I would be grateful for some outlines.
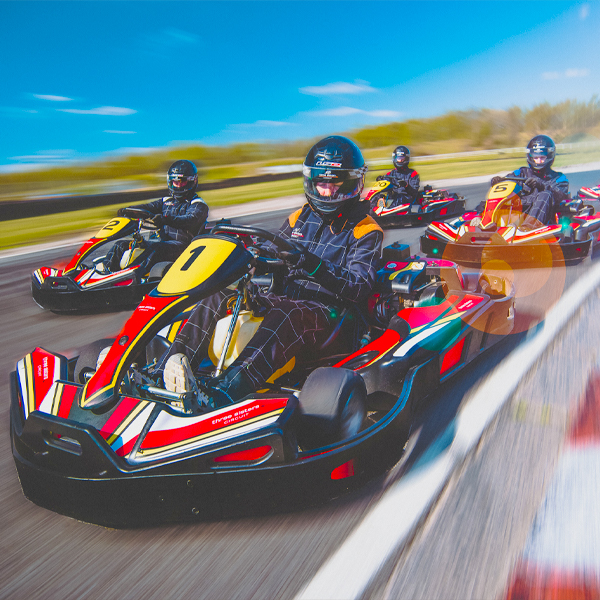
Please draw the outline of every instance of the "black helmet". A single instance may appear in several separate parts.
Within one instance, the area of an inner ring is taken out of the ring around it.
[[[351,140],[340,136],[330,136],[318,142],[309,150],[303,165],[304,189],[308,202],[313,209],[322,216],[332,216],[347,205],[359,200],[364,184],[364,177],[367,170],[361,151]]]
[[[408,167],[410,159],[410,150],[405,146],[401,145],[396,147],[392,154],[392,158],[394,166],[398,169]]]
[[[171,165],[168,171],[167,178],[168,188],[172,196],[177,199],[184,199],[190,197],[196,190],[198,182],[197,168],[193,163],[187,160],[178,160]]]
[[[530,167],[535,171],[543,171],[547,168],[550,168],[554,161],[556,150],[555,144],[549,136],[543,135],[537,135],[531,139],[527,146],[527,161]]]

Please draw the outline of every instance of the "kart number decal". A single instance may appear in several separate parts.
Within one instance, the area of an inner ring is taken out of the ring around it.
[[[508,181],[504,181],[493,186],[489,192],[488,199],[492,200],[506,197],[514,191],[517,185],[517,182]]]
[[[191,243],[169,270],[158,286],[157,290],[160,294],[173,295],[180,295],[198,286],[209,278],[226,260],[236,247],[235,243],[227,240],[219,239],[203,239]]]
[[[94,237],[97,239],[104,239],[114,235],[124,228],[128,224],[130,223],[130,219],[126,218],[115,218],[108,222]]]

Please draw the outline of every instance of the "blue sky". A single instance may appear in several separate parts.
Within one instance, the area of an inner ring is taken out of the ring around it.
[[[600,91],[600,55],[597,38],[600,27],[600,2],[504,1],[331,1],[138,2],[64,2],[0,1],[0,82],[0,169],[85,159],[190,142],[220,144],[256,140],[296,139],[347,131],[355,127],[472,108],[530,107],[542,101],[556,102],[570,98],[587,101]]]

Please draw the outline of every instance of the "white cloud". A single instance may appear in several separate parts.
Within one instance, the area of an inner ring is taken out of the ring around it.
[[[103,106],[96,108],[87,110],[81,109],[57,109],[58,111],[76,114],[102,115],[107,116],[121,116],[130,115],[136,113],[137,111],[132,109],[120,107]]]
[[[112,130],[104,130],[104,133],[117,134],[134,134],[138,132],[132,131]]]
[[[390,110],[377,110],[369,111],[347,106],[343,106],[335,108],[319,111],[315,111],[309,114],[320,116],[343,117],[353,115],[360,114],[372,117],[385,118],[395,118],[400,117],[402,113]]]
[[[278,127],[290,125],[293,125],[293,123],[285,122],[281,121],[265,120],[257,120],[253,125],[257,126]]]
[[[582,21],[586,20],[589,15],[590,9],[590,5],[588,4],[584,4],[580,7],[579,12],[579,17]]]
[[[34,97],[38,99],[56,102],[59,102],[72,101],[72,99],[68,97],[53,95],[33,94],[33,98]]]
[[[332,83],[321,86],[309,86],[300,88],[299,91],[304,94],[311,95],[340,95],[349,94],[353,95],[378,91],[369,85],[368,82],[357,80],[355,83],[339,82]]]
[[[580,78],[589,76],[591,70],[587,69],[578,69],[574,68],[572,69],[568,69],[564,72],[552,71],[554,72],[546,72],[542,73],[542,79],[547,80],[556,80],[564,78]]]
[[[195,34],[187,32],[174,28],[171,28],[165,31],[164,31],[162,35],[173,44],[178,45],[192,45],[198,43],[199,37]]]
[[[568,78],[583,77],[587,77],[590,73],[589,69],[567,69],[565,72],[565,76]]]
[[[72,149],[57,149],[55,150],[50,150],[40,151],[34,154],[9,157],[10,160],[29,163],[52,163],[61,162],[75,158],[76,154]]]

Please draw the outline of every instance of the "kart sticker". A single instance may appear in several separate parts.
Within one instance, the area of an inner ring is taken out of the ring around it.
[[[175,296],[186,292],[198,286],[212,276],[237,246],[235,242],[223,239],[205,238],[191,243],[175,262],[158,285],[157,290],[160,294]]]

